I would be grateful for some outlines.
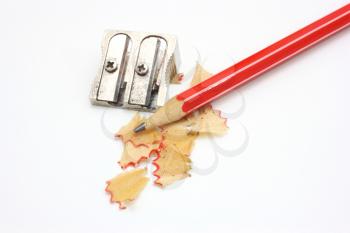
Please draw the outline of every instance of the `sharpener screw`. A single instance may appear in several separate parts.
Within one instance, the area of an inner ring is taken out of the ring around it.
[[[141,63],[137,65],[135,70],[138,75],[143,76],[147,74],[149,69],[148,68],[147,64],[143,63]]]
[[[105,70],[110,73],[111,73],[115,72],[118,68],[118,63],[117,65],[116,59],[112,58],[108,59],[107,58],[105,65]]]

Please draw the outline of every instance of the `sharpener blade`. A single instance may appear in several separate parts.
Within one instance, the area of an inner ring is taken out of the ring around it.
[[[164,39],[157,37],[148,37],[142,41],[140,48],[133,80],[131,88],[129,103],[135,105],[148,106],[151,100],[152,92],[158,90],[158,87],[156,81],[159,74],[160,68],[164,61],[164,57],[166,50],[166,42]],[[140,69],[146,69],[144,73],[139,72]]]
[[[131,48],[131,44],[130,37],[124,34],[117,34],[110,39],[108,49],[106,54],[106,58],[103,63],[102,76],[100,81],[99,88],[97,94],[97,101],[104,101],[108,102],[112,104],[118,104],[119,94],[123,88],[121,85],[123,84],[126,66]],[[115,65],[115,70],[109,71],[107,67]]]

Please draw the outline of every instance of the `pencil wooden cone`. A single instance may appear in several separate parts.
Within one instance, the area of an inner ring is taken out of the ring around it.
[[[182,109],[183,101],[178,100],[176,97],[173,97],[162,107],[149,118],[147,120],[145,123],[145,128],[148,129],[152,129],[152,128],[168,124],[172,122],[176,121],[180,119],[186,115],[186,113],[182,111]]]

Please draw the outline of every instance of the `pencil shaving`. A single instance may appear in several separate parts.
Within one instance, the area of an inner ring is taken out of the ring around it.
[[[135,146],[132,141],[129,141],[125,143],[123,153],[121,158],[119,162],[120,166],[124,169],[130,166],[137,166],[141,161],[146,160],[154,153],[157,152],[160,146],[160,143],[156,144],[152,144],[142,145]]]
[[[192,132],[196,132],[202,135],[204,134],[213,135],[221,135],[225,134],[228,130],[227,124],[226,123],[227,119],[223,118],[221,115],[220,111],[216,110],[213,109],[212,106],[206,106],[197,111],[197,112],[188,118],[188,122],[189,120],[192,124],[191,125],[191,130]]]
[[[133,137],[136,135],[134,134],[133,133],[133,128],[134,128],[139,124],[141,123],[144,118],[138,113],[136,113],[129,123],[122,127],[115,135],[117,137],[121,138],[121,139],[124,143],[128,141]]]
[[[181,139],[177,137],[174,137],[170,135],[165,135],[165,139],[164,139],[163,143],[165,146],[169,146],[180,153],[181,153],[188,156],[190,155],[194,146],[197,135],[188,134],[190,135],[186,135],[185,140],[183,138]]]
[[[124,126],[117,132],[116,137],[122,140],[124,148],[119,164],[124,169],[130,166],[138,166],[141,161],[149,159],[153,154],[157,157],[151,162],[157,169],[152,173],[156,178],[155,183],[163,187],[190,176],[189,172],[191,168],[191,161],[189,157],[193,149],[196,140],[198,136],[221,135],[227,132],[228,128],[226,124],[226,119],[221,116],[220,111],[215,110],[209,105],[200,109],[188,116],[180,120],[167,125],[159,129],[148,130],[135,134],[132,130],[145,119],[137,112],[130,122]],[[123,182],[129,182],[128,179],[135,180],[140,179],[140,174],[142,169],[137,169],[135,173],[125,173],[114,179],[109,183],[108,190],[123,190],[122,195],[119,193],[118,199],[114,197],[114,202],[123,203],[127,200],[124,188],[129,187],[134,190],[134,186],[129,186]],[[210,73],[205,70],[199,63],[196,67],[195,73],[191,83],[192,86],[210,77]],[[127,197],[131,199],[137,196]],[[137,186],[138,190],[142,186]]]
[[[146,173],[146,169],[137,169],[122,173],[114,178],[107,182],[106,192],[110,193],[110,201],[114,203],[118,203],[120,209],[125,209],[128,203],[136,198],[141,192],[145,187],[148,182],[149,178],[145,177]]]
[[[163,186],[171,184],[176,181],[185,178],[189,176],[188,172],[190,169],[190,163],[191,161],[188,156],[180,152],[171,146],[165,146],[163,150],[160,151],[157,158],[152,162],[156,166],[156,170],[152,173],[158,178],[155,183]]]

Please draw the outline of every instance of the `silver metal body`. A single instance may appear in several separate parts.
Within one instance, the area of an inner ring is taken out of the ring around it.
[[[90,99],[93,104],[108,106],[122,107],[142,111],[153,111],[165,104],[170,81],[177,75],[179,64],[179,57],[176,37],[171,35],[114,30],[112,31],[107,31],[104,39],[102,43],[102,62],[90,94]]]

